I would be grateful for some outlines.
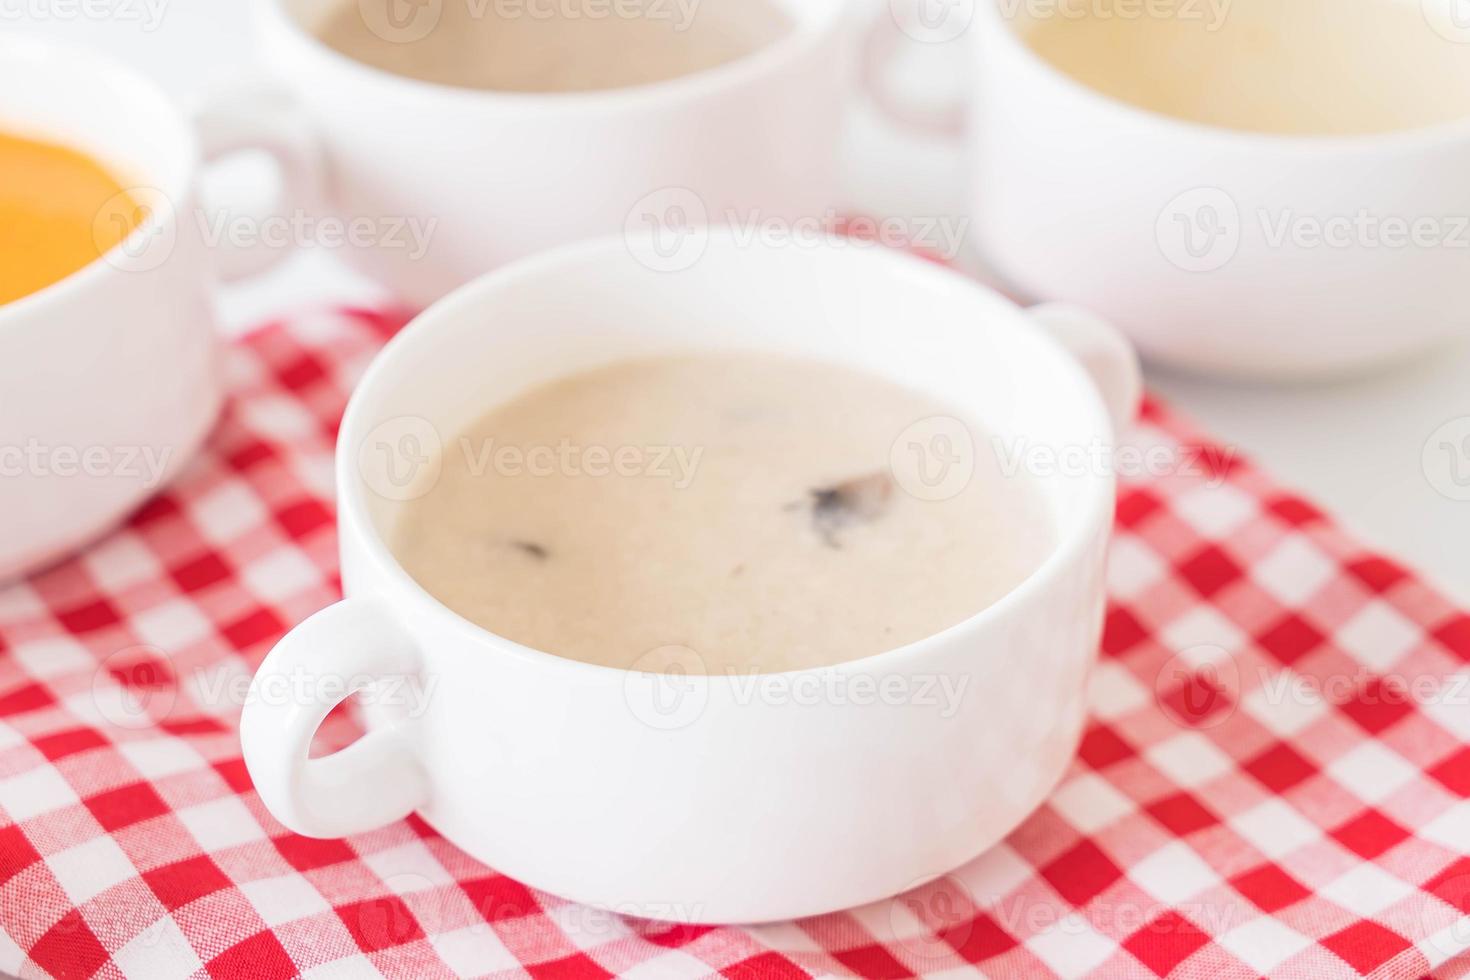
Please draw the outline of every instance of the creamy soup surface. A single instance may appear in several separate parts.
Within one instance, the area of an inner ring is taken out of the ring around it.
[[[619,0],[618,4],[589,0],[444,0],[435,19],[419,20],[394,15],[396,8],[414,10],[402,0],[350,0],[333,9],[315,31],[324,43],[346,56],[393,74],[444,85],[511,92],[548,93],[610,89],[654,83],[713,68],[752,53],[790,33],[794,26],[790,17],[770,0]]]
[[[1060,12],[1017,27],[1031,49],[1083,84],[1123,101],[1170,116],[1231,129],[1284,134],[1363,134],[1423,127],[1470,116],[1470,20],[1457,29],[1450,8],[1463,0],[1304,0],[1175,0],[1147,5],[1107,0],[1061,0]],[[1443,23],[1429,15],[1442,3]]]
[[[544,652],[611,667],[646,666],[668,647],[693,650],[704,673],[773,672],[844,662],[893,649],[956,625],[1000,599],[1034,571],[1052,549],[1054,522],[1040,487],[1021,472],[1009,474],[990,437],[966,421],[976,452],[967,453],[950,437],[931,437],[933,418],[960,419],[948,405],[874,376],[831,365],[762,355],[692,356],[619,363],[537,388],[492,411],[444,446],[438,479],[428,493],[406,504],[392,541],[408,573],[449,608],[488,630]],[[975,458],[973,478],[945,483],[945,464]]]

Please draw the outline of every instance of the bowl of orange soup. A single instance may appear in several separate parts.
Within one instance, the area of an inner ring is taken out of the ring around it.
[[[270,142],[281,157],[290,140],[275,138],[267,104],[237,96],[190,121],[149,80],[96,55],[14,36],[0,38],[0,239],[0,582],[39,569],[108,530],[182,471],[211,428],[223,398],[212,299],[214,261],[200,228],[197,186],[202,160],[232,150]]]

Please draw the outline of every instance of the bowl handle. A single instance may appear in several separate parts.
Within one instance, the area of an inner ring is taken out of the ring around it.
[[[1064,303],[1046,303],[1027,309],[1028,316],[1077,358],[1097,386],[1111,417],[1115,439],[1123,437],[1137,417],[1143,397],[1143,377],[1137,354],[1129,341],[1110,323],[1085,309]]]
[[[308,758],[312,738],[331,710],[353,693],[384,679],[417,677],[421,665],[414,644],[380,599],[348,598],[314,614],[286,635],[265,659],[256,675],[241,719],[241,739],[246,766],[266,807],[286,828],[308,837],[338,838],[383,827],[419,809],[428,797],[428,781],[406,721],[373,728],[346,749],[324,757]]]
[[[324,149],[315,123],[301,104],[279,83],[249,79],[211,93],[194,111],[194,124],[207,166],[237,151],[260,150],[271,156],[280,173],[280,192],[276,200],[259,207],[237,208],[238,200],[208,200],[208,211],[200,211],[201,230],[214,251],[216,270],[222,280],[229,282],[265,272],[295,252],[270,241],[263,233],[271,222],[280,220],[285,228],[296,229],[299,217],[315,217],[323,196],[325,177]],[[238,219],[253,231],[251,244],[233,242],[229,233]]]

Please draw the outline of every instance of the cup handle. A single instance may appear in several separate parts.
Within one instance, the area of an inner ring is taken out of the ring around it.
[[[938,107],[924,107],[894,91],[885,79],[884,73],[897,57],[899,47],[907,36],[899,22],[897,8],[888,2],[877,3],[882,9],[867,27],[862,44],[860,79],[863,89],[876,107],[890,123],[918,135],[954,144],[960,143],[965,136],[968,100],[960,83],[956,82],[954,94]]]
[[[1083,308],[1063,303],[1046,303],[1030,308],[1027,315],[1077,358],[1092,378],[1102,396],[1111,417],[1115,438],[1126,431],[1137,417],[1143,397],[1143,378],[1139,360],[1130,342],[1112,324]]]
[[[271,81],[244,81],[210,95],[194,115],[194,123],[206,165],[237,151],[263,150],[273,158],[280,172],[280,192],[269,207],[248,210],[243,216],[259,228],[271,217],[286,216],[290,209],[311,209],[320,198],[324,180],[324,154],[316,126],[307,112],[284,87]],[[234,245],[222,236],[216,252],[216,270],[226,282],[265,272],[290,254],[290,249],[269,247],[260,241],[251,246]]]
[[[402,819],[421,807],[428,798],[428,782],[407,724],[400,722],[372,729],[344,750],[320,758],[308,758],[312,738],[331,710],[349,695],[383,678],[417,674],[420,666],[416,647],[380,599],[349,598],[316,613],[287,634],[266,657],[254,679],[241,721],[240,732],[245,763],[256,788],[269,811],[290,830],[309,837],[334,838],[370,831]]]

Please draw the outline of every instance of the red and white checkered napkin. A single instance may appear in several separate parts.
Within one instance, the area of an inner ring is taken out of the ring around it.
[[[291,835],[268,816],[246,778],[234,725],[248,676],[277,636],[338,594],[330,478],[333,433],[351,384],[399,318],[349,311],[303,317],[256,333],[228,358],[233,401],[206,454],[165,494],[88,554],[0,594],[0,969],[23,977],[410,978],[529,974],[538,979],[837,975],[1297,977],[1470,975],[1453,957],[1470,944],[1470,747],[1470,619],[1393,562],[1364,551],[1313,508],[1153,405],[1133,439],[1150,453],[1118,458],[1121,469],[1171,473],[1126,481],[1111,572],[1112,609],[1081,757],[1053,799],[1002,844],[970,866],[899,900],[803,922],[749,929],[681,927],[629,920],[534,892],[471,860],[417,819],[346,841],[318,842]]]

